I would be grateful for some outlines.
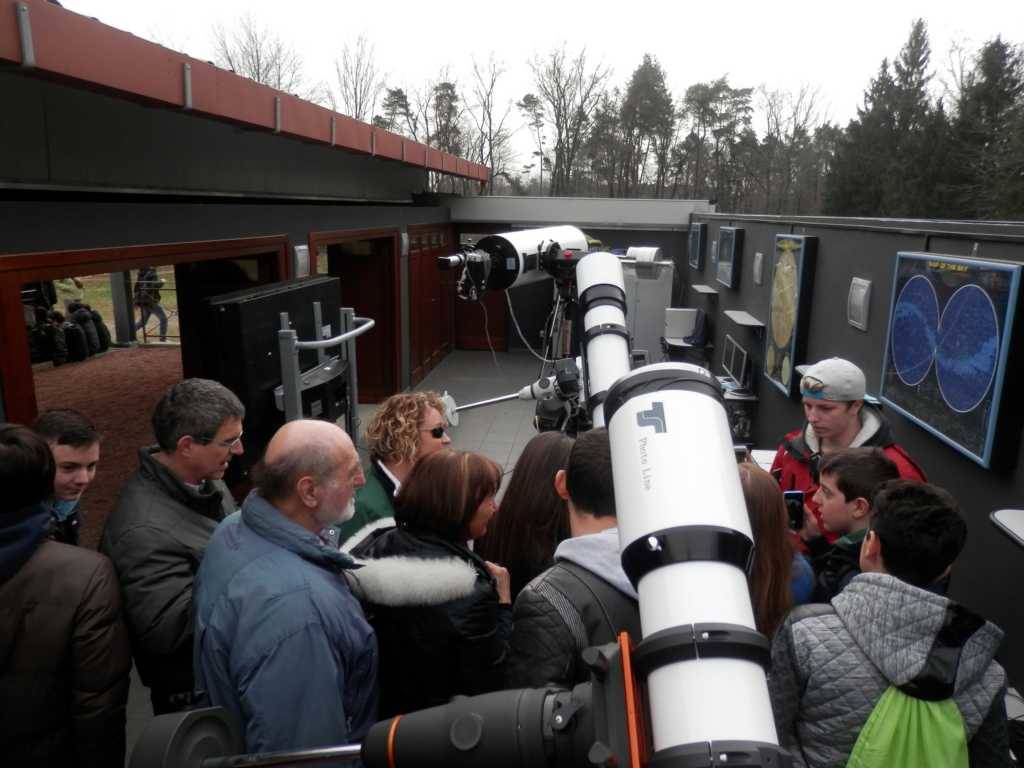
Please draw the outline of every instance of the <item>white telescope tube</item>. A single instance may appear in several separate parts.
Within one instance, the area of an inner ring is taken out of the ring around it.
[[[622,267],[617,255],[605,252],[594,252],[581,259],[576,268],[578,301],[585,336],[580,345],[585,349],[584,361],[586,368],[587,404],[595,427],[604,426],[605,422],[602,402],[609,387],[618,379],[629,371],[629,340],[625,314],[626,308]]]
[[[646,669],[654,750],[668,754],[730,747],[779,749],[763,665],[767,663],[767,640],[756,633],[745,571],[751,559],[753,542],[720,388],[709,372],[694,365],[665,363],[637,368],[613,384],[604,403],[609,432],[623,566],[638,590],[643,640],[635,653],[638,668]],[[658,645],[661,652],[653,662],[650,650]]]

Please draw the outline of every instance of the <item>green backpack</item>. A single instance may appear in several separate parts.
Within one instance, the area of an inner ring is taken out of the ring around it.
[[[984,624],[984,620],[957,604],[949,603],[944,622],[937,635],[923,669],[915,679],[902,686],[890,686],[876,704],[861,731],[847,763],[847,768],[884,768],[892,766],[903,768],[969,768],[967,737],[961,714],[952,697],[961,654],[966,641]]]

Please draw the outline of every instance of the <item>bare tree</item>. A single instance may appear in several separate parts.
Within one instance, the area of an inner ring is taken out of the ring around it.
[[[496,104],[496,89],[498,81],[505,70],[501,64],[496,62],[492,54],[485,67],[473,60],[473,81],[472,90],[473,102],[466,111],[472,126],[468,147],[477,161],[491,168],[493,178],[509,178],[505,172],[515,157],[511,145],[511,132],[505,127],[513,106],[507,101],[503,108]]]
[[[586,140],[592,114],[600,99],[603,84],[609,75],[609,69],[600,65],[588,69],[585,48],[572,60],[564,48],[552,51],[545,59],[535,58],[531,64],[539,97],[545,106],[546,116],[554,131],[554,160],[551,175],[551,195],[569,194],[572,171],[577,165],[577,155]]]
[[[339,99],[341,111],[357,120],[369,122],[374,115],[379,97],[384,88],[384,77],[376,64],[374,46],[361,33],[353,46],[347,43],[343,46],[341,58],[335,61],[335,66],[340,98]]]
[[[248,14],[239,19],[236,27],[229,31],[219,24],[213,28],[215,64],[254,81],[316,103],[330,105],[329,88],[323,83],[308,83],[303,73],[303,62],[298,52],[266,27],[260,25]]]

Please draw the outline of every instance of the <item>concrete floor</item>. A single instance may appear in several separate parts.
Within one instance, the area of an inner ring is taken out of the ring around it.
[[[440,393],[447,391],[461,405],[509,394],[537,380],[541,364],[527,352],[498,353],[463,351],[451,352],[414,390],[434,390]],[[451,428],[452,448],[482,453],[503,466],[506,472],[512,469],[523,447],[535,433],[533,426],[534,402],[516,400],[466,411],[459,413],[459,426]],[[127,743],[129,760],[132,748],[153,716],[148,689],[142,683],[133,667],[127,714]],[[359,405],[359,418],[364,427],[376,409],[376,405]]]

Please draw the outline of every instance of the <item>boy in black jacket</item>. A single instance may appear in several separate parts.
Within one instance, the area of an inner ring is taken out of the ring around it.
[[[860,572],[859,561],[860,547],[869,526],[871,507],[875,492],[882,483],[899,477],[898,467],[878,448],[850,448],[830,455],[820,465],[820,485],[814,496],[826,530],[841,536],[831,547],[817,529],[813,516],[807,515],[805,529],[818,534],[812,538],[805,539],[815,574],[814,602],[829,602]]]

